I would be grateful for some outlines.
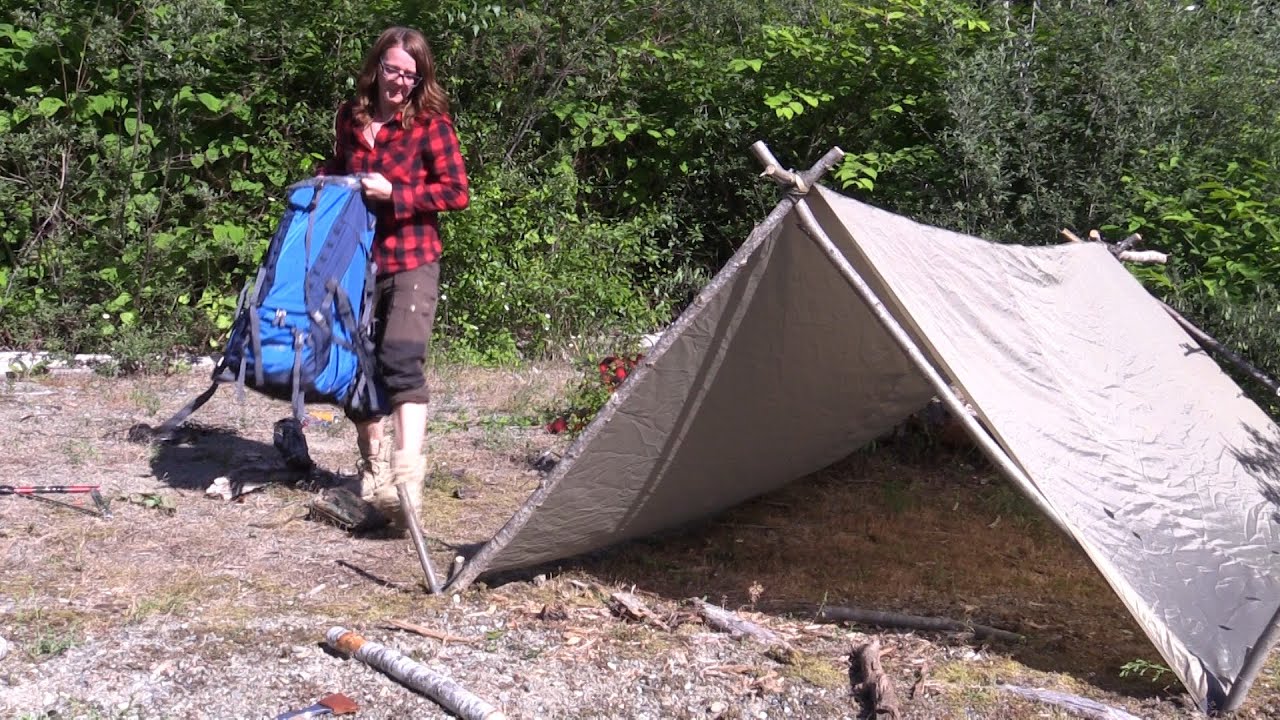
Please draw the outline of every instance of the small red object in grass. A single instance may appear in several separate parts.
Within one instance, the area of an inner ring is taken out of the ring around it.
[[[632,357],[618,356],[609,356],[603,359],[597,366],[603,383],[611,389],[621,384],[627,377],[629,373],[640,361],[644,357],[642,353]]]

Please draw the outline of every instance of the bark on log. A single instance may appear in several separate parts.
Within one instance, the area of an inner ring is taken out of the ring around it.
[[[1133,233],[1115,246],[1115,251],[1118,253],[1122,253],[1133,249],[1134,247],[1143,242],[1143,237],[1137,233]]]
[[[769,629],[741,618],[736,613],[696,598],[694,602],[700,616],[709,627],[728,634],[735,638],[749,638],[763,645],[771,656],[780,662],[791,663],[795,658],[795,651],[783,637]]]
[[[1143,720],[1123,710],[1106,705],[1102,703],[1074,695],[1055,691],[1001,684],[999,689],[1039,702],[1061,708],[1073,715],[1091,720]]]
[[[898,720],[901,714],[895,689],[891,680],[884,672],[880,661],[881,647],[878,639],[850,651],[850,673],[854,692],[863,698],[867,705],[868,716],[874,718],[886,713],[893,720]]]
[[[333,627],[328,632],[326,638],[330,646],[337,651],[347,654],[387,674],[409,687],[423,693],[464,720],[506,720],[506,716],[493,706],[463,688],[450,679],[435,672],[390,648],[375,642],[368,641],[359,635],[342,627]]]
[[[1150,265],[1156,264],[1161,265],[1167,264],[1168,258],[1167,254],[1156,251],[1136,251],[1128,250],[1117,253],[1116,257],[1121,261],[1135,264]]]
[[[613,592],[610,597],[615,611],[620,615],[627,615],[642,622],[650,622],[665,630],[670,630],[669,626],[641,600],[633,594],[625,592]]]
[[[786,609],[791,612],[813,613],[815,622],[826,623],[850,622],[884,628],[947,632],[970,632],[978,639],[990,639],[1014,643],[1022,642],[1026,639],[1019,634],[989,626],[964,622],[946,618],[920,616],[890,612],[876,611],[844,606],[793,606]]]

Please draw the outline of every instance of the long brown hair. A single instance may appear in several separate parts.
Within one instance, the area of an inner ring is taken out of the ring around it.
[[[400,47],[414,59],[417,73],[423,78],[411,91],[407,102],[402,112],[402,124],[408,126],[416,116],[424,117],[429,113],[448,114],[448,98],[436,79],[434,58],[429,45],[425,38],[419,31],[404,27],[392,27],[383,31],[365,57],[357,82],[357,94],[353,114],[357,124],[362,127],[369,124],[378,99],[377,80],[383,55],[391,48]]]

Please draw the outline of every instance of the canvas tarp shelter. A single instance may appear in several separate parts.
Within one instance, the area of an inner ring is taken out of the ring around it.
[[[850,454],[927,404],[947,382],[977,415],[968,427],[1002,458],[1007,476],[1084,549],[1174,671],[1207,711],[1238,704],[1271,643],[1280,602],[1280,524],[1277,428],[1099,242],[1033,247],[1002,245],[922,225],[816,186],[797,204],[784,200],[668,331],[520,510],[470,561],[453,586],[465,585],[479,575],[557,560],[690,521],[767,492]],[[807,217],[830,242],[827,255],[802,227]],[[850,272],[873,293],[868,299],[856,293]],[[877,320],[876,306],[894,322]]]

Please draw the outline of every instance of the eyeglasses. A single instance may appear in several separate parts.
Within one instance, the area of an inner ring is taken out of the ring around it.
[[[384,76],[388,79],[394,79],[398,78],[408,82],[415,86],[423,80],[422,76],[417,74],[408,72],[395,68],[389,66],[381,61],[379,65]]]

